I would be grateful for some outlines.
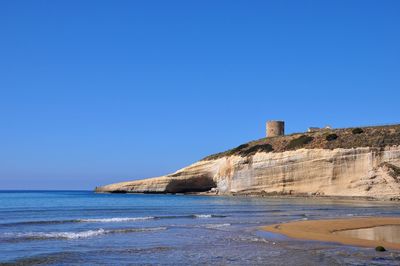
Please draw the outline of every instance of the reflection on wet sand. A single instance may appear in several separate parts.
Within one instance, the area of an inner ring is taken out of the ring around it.
[[[269,225],[261,228],[269,232],[282,234],[288,237],[307,240],[315,240],[319,241],[340,243],[348,245],[370,247],[383,246],[386,248],[396,249],[400,250],[400,217],[355,217],[355,218],[320,220],[294,221],[293,222]]]
[[[382,241],[394,243],[400,243],[400,225],[386,225],[384,226],[379,226],[375,227],[339,231],[335,232],[335,234],[348,237],[363,239],[367,240]]]

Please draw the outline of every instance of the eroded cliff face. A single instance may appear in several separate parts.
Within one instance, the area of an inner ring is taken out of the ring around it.
[[[388,146],[380,148],[373,148],[365,147],[346,149],[299,149],[291,151],[277,152],[265,152],[261,151],[248,156],[230,155],[212,159],[202,160],[172,174],[160,177],[128,182],[118,183],[96,188],[97,192],[179,193],[208,191],[212,189],[220,194],[290,194],[338,196],[353,196],[383,198],[395,198],[400,196],[400,146]]]

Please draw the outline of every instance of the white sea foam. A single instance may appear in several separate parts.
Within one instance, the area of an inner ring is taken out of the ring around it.
[[[260,242],[269,243],[271,242],[264,238],[254,237],[249,236],[251,237],[246,237],[232,238],[232,240],[237,241],[254,242]]]
[[[86,238],[105,234],[109,231],[107,231],[101,228],[97,230],[92,230],[77,232],[34,232],[18,233],[14,234],[10,233],[6,234],[9,236],[13,236],[19,238],[30,238],[45,239],[56,238],[73,239]]]
[[[155,217],[149,216],[145,217],[121,217],[107,218],[103,218],[85,219],[80,219],[77,221],[82,222],[94,222],[105,223],[120,222],[124,222],[139,221],[146,220],[155,219]]]
[[[194,217],[199,218],[212,218],[212,215],[210,214],[195,214]]]
[[[38,239],[36,240],[45,239],[79,239],[93,237],[101,235],[110,234],[132,233],[137,232],[146,232],[166,230],[166,227],[149,227],[147,228],[129,228],[123,229],[105,230],[101,228],[96,230],[91,230],[76,232],[35,232],[13,233],[4,233],[3,235],[9,238],[19,238],[31,240]]]
[[[206,224],[205,227],[211,229],[217,228],[230,226],[232,224],[226,223],[222,223],[224,224]]]

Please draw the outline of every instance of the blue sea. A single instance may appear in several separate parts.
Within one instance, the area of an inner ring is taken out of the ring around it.
[[[264,232],[258,228],[263,225],[299,220],[373,215],[400,216],[400,208],[398,203],[297,198],[292,199],[239,197],[139,194],[97,194],[90,191],[1,191],[0,196],[0,265],[7,265],[345,265],[400,265],[400,252],[391,250],[380,254],[371,248],[352,247],[339,244],[296,240]]]

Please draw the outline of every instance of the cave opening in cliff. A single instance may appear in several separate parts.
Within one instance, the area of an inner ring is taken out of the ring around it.
[[[209,176],[202,176],[198,177],[194,177],[186,179],[177,179],[171,180],[169,184],[167,185],[166,190],[167,193],[180,193],[201,192],[205,192],[217,187],[217,186],[214,180]]]

